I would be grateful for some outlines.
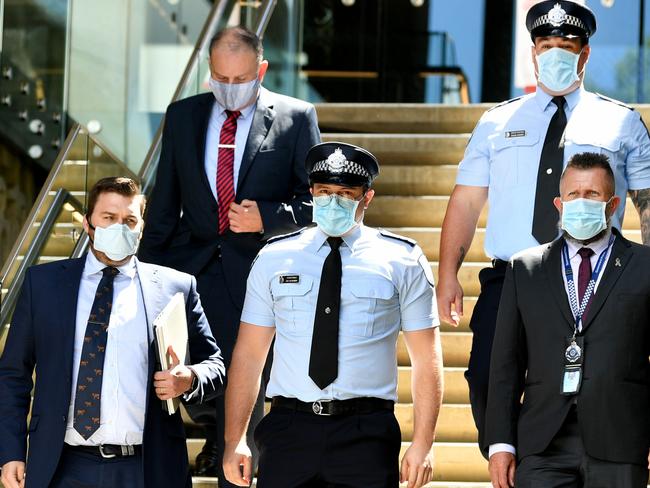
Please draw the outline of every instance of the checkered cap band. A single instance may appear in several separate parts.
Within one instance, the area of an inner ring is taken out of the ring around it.
[[[561,25],[567,24],[576,27],[585,31],[589,31],[586,26],[579,18],[571,15],[565,15],[564,20]],[[533,24],[531,28],[531,31],[541,26],[548,24],[556,27],[557,25],[550,20],[548,14],[545,14],[537,19]]]
[[[311,172],[319,172],[338,173],[336,174],[344,173],[361,176],[368,179],[370,176],[369,172],[361,165],[353,161],[346,160],[341,164],[332,165],[330,160],[321,160],[314,164]]]

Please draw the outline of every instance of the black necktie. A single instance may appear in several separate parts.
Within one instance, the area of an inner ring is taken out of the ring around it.
[[[101,388],[108,329],[113,297],[113,284],[114,278],[119,272],[116,268],[107,267],[102,270],[103,275],[97,288],[86,328],[80,360],[74,408],[74,428],[84,439],[88,439],[100,427]]]
[[[567,122],[564,106],[566,102],[564,97],[554,97],[552,102],[558,107],[550,122],[547,131],[542,151],[538,170],[532,233],[539,243],[543,243],[551,241],[557,236],[558,232],[557,224],[558,220],[558,213],[553,204],[553,198],[559,195],[559,182],[563,167],[564,151],[563,136]]]
[[[319,388],[324,389],[338,377],[338,339],[342,268],[339,248],[342,242],[341,237],[327,237],[331,250],[323,265],[314,324],[310,356],[309,375]]]

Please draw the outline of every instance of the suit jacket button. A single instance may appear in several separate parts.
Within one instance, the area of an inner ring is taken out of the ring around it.
[[[63,418],[62,419],[65,424],[66,421],[67,420],[65,415],[61,417]]]

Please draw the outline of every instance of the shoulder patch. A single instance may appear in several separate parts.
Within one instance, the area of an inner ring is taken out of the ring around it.
[[[615,99],[606,96],[599,93],[595,93],[600,99],[613,103],[620,106],[628,109],[629,110],[634,111],[634,109],[632,106],[625,104],[625,103]]]
[[[487,110],[486,112],[489,112],[493,110],[511,103],[520,99],[524,97],[526,95],[521,95],[523,96],[516,97],[502,102]]]
[[[301,234],[308,227],[304,227],[296,231],[290,233],[274,236],[268,239],[266,242],[267,245],[275,242],[295,236]]]
[[[412,247],[416,247],[417,243],[416,241],[410,238],[393,233],[381,228],[378,230],[381,235],[385,237],[401,241],[408,244]]]

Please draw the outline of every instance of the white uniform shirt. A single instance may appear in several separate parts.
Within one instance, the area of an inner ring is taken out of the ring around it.
[[[330,251],[326,235],[315,226],[270,243],[261,250],[250,272],[241,320],[252,325],[276,328],[273,364],[266,396],[285,396],[307,402],[332,399],[346,399],[365,396],[397,400],[396,342],[399,330],[410,331],[436,327],[439,323],[430,267],[420,248],[413,243],[380,234],[378,230],[361,225],[344,237],[340,250],[342,265],[341,299],[339,327],[339,358],[337,379],[323,390],[317,387],[308,374],[314,320],[323,264]]]
[[[79,288],[73,356],[72,387],[65,438],[65,443],[72,445],[97,445],[102,444],[133,445],[142,444],[148,374],[148,332],[143,299],[134,258],[118,268],[119,273],[114,280],[113,301],[109,323],[101,390],[100,427],[87,441],[74,429],[74,405],[79,365],[87,323],[97,287],[101,279],[104,266],[90,251],[87,256]]]

